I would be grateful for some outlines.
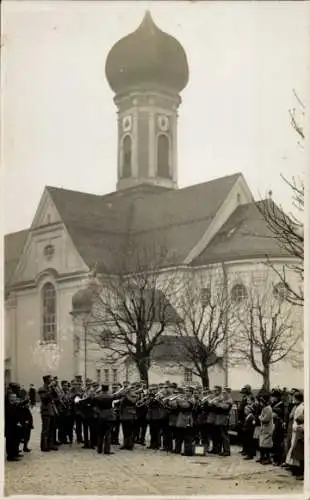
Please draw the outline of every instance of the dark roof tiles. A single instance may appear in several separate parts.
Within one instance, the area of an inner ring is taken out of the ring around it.
[[[175,335],[162,335],[159,340],[158,344],[154,348],[152,352],[152,360],[156,362],[165,362],[169,361],[174,362],[191,362],[191,357],[188,352],[193,352],[192,350],[196,343],[198,344],[198,339],[186,337],[182,337]],[[221,358],[219,358],[215,355],[210,356],[209,363],[213,365],[216,361],[220,362]]]
[[[255,203],[248,204],[239,206],[198,257],[193,260],[191,264],[197,266],[221,261],[236,260],[247,258],[261,258],[277,256],[287,256],[287,254],[274,237],[267,224]]]

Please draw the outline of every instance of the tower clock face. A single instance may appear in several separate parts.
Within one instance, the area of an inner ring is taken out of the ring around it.
[[[123,117],[122,123],[123,131],[125,132],[129,132],[131,130],[132,126],[132,118],[129,114],[128,116]]]
[[[161,131],[166,132],[169,130],[169,121],[168,117],[164,115],[160,115],[159,117],[158,115],[158,127]]]

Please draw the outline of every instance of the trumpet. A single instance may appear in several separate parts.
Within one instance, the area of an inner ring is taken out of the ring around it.
[[[147,406],[151,400],[151,395],[149,394],[145,394],[141,399],[136,402],[136,407],[138,407]]]
[[[77,395],[74,399],[74,403],[77,404],[81,402],[86,401],[89,397],[89,395],[85,395],[85,393],[82,397],[78,396]]]
[[[133,384],[130,384],[126,387],[122,387],[117,391],[114,394],[113,392],[113,397],[117,397],[121,398],[127,395],[133,388],[134,387]],[[134,392],[135,396],[138,392],[138,391],[143,390],[139,388]]]
[[[205,395],[207,396],[204,396],[200,399],[199,404],[204,404],[210,400],[210,395]]]

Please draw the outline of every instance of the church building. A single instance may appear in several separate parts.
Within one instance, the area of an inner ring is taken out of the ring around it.
[[[39,386],[45,373],[56,375],[61,380],[84,374],[85,362],[89,378],[103,382],[115,383],[136,377],[130,366],[123,364],[106,364],[100,348],[83,363],[82,346],[76,346],[72,314],[83,294],[90,272],[94,266],[102,271],[110,265],[114,254],[127,242],[128,234],[136,246],[161,238],[168,250],[166,268],[202,269],[224,262],[229,272],[239,277],[238,289],[230,292],[242,294],[246,290],[249,274],[263,272],[267,256],[276,265],[283,266],[291,260],[271,235],[242,173],[227,176],[180,189],[178,185],[178,114],[181,109],[181,94],[189,80],[189,67],[185,51],[176,39],[160,30],[148,11],[138,29],[119,41],[111,48],[106,61],[106,77],[114,96],[118,128],[117,147],[118,155],[116,192],[99,195],[46,186],[30,227],[5,236],[5,377],[27,386],[32,383]],[[170,332],[164,345],[155,350],[149,382],[164,380],[193,382],[191,367],[181,367],[182,350],[177,336]],[[244,367],[230,369],[229,378],[220,360],[211,374],[211,385],[228,383],[234,389],[238,389],[246,382],[257,388],[261,382],[255,371]],[[289,369],[283,363],[271,376],[273,384],[301,387],[304,383],[301,369]]]

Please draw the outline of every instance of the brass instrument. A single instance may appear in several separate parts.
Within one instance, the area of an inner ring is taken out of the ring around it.
[[[205,395],[207,396],[203,396],[199,401],[199,404],[202,405],[203,405],[208,402],[209,402],[210,398],[210,395]]]
[[[83,394],[80,398],[80,396],[76,396],[74,399],[74,403],[77,404],[81,402],[86,401],[92,394],[92,390],[90,389],[88,390],[84,390]]]
[[[121,397],[126,394],[130,390],[131,386],[126,386],[128,387],[122,387],[117,391],[114,393],[113,394],[114,397]]]
[[[136,402],[136,407],[138,407],[147,406],[151,399],[151,394],[147,393],[149,392],[144,392],[146,393]]]

